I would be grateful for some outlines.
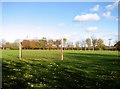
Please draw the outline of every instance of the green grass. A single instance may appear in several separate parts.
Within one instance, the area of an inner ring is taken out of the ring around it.
[[[3,65],[2,70],[3,68],[3,74],[2,78],[3,84],[3,89],[82,89],[120,89],[120,61],[119,56],[117,51],[72,51],[74,50],[64,52],[64,61],[60,60],[60,51],[52,51],[28,50],[24,50],[23,53],[23,60],[19,60],[18,57],[18,51],[16,50],[8,50],[2,52],[3,56],[2,61]]]

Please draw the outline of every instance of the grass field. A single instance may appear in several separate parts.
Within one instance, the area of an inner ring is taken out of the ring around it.
[[[52,51],[28,50],[24,50],[23,53],[23,60],[19,60],[18,57],[18,51],[16,50],[7,50],[2,52],[2,61],[3,65],[2,70],[3,70],[2,77],[3,85],[3,89],[82,89],[120,89],[120,61],[119,56],[117,51],[72,51],[74,50],[68,51],[64,51],[64,60],[59,60],[60,56],[59,52],[50,50]]]

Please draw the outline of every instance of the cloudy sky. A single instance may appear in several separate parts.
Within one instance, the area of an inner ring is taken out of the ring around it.
[[[118,20],[119,22],[118,15],[118,6],[117,8],[118,3],[116,2],[67,2],[40,2],[3,2],[2,5],[2,33],[0,36],[8,41],[12,42],[16,39],[25,39],[27,36],[29,39],[40,38],[45,37],[49,39],[52,38],[56,39],[66,37],[68,40],[73,41],[79,41],[84,39],[88,37],[100,38],[104,39],[105,43],[108,44],[108,39],[111,38],[113,44],[117,39],[118,41]]]

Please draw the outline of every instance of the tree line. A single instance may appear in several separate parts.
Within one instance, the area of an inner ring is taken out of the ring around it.
[[[79,41],[74,42],[74,43],[67,40],[67,38],[63,38],[63,42],[61,39],[52,40],[54,39],[48,39],[44,37],[43,38],[35,40],[36,39],[30,40],[26,39],[22,40],[21,45],[22,43],[22,49],[31,49],[36,50],[34,49],[38,50],[36,49],[43,50],[55,50],[53,49],[57,50],[62,48],[60,47],[63,46],[63,49],[66,50],[120,50],[120,41],[119,41],[113,46],[106,46],[104,43],[103,39],[94,39],[86,38],[85,40]],[[19,47],[18,43],[20,42],[18,41],[16,41],[12,43],[8,42],[7,43],[4,39],[4,41],[2,41],[0,48],[4,50],[5,49],[17,50]],[[61,41],[62,43],[64,45],[61,45]]]

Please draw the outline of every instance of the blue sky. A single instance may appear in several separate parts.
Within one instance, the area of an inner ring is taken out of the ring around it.
[[[2,28],[3,26],[2,34],[2,38],[6,39],[8,41],[12,42],[16,39],[24,39],[28,36],[29,40],[30,39],[38,38],[39,39],[43,37],[47,37],[49,39],[54,38],[54,39],[66,37],[69,41],[80,41],[88,37],[91,38],[92,35],[96,38],[100,38],[104,39],[105,43],[108,44],[108,39],[111,38],[113,44],[117,39],[118,41],[118,12],[117,3],[113,2],[102,2],[104,3],[96,2],[69,2],[42,2],[3,2],[2,5]]]

